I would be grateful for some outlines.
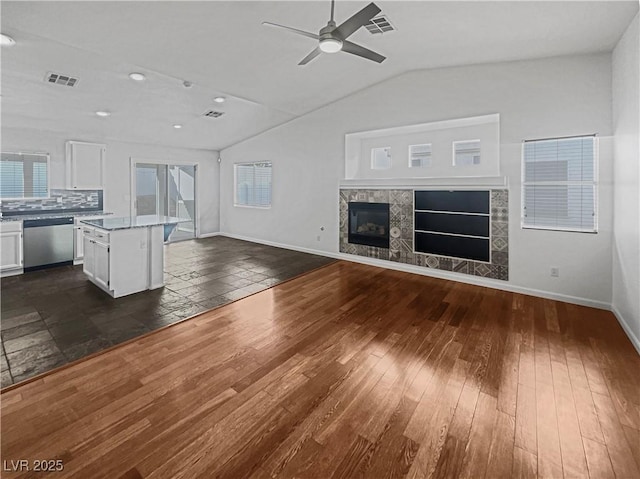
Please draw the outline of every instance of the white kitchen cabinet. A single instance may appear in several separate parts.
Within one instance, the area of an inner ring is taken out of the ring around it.
[[[88,228],[83,228],[83,240],[82,238],[83,246],[84,257],[83,266],[83,271],[92,281],[95,275],[94,272],[95,267],[94,264],[95,259],[93,245],[93,240]]]
[[[148,248],[149,240],[149,234],[146,228],[139,228],[113,231],[109,231],[94,227],[82,226],[84,258],[83,270],[89,280],[115,298],[130,294],[150,288],[150,281],[148,273],[149,258],[150,252]],[[156,227],[160,233],[163,227]]]
[[[82,260],[84,256],[84,244],[83,231],[81,226],[74,226],[74,260]]]
[[[103,288],[109,289],[110,283],[110,272],[109,268],[110,264],[110,250],[109,245],[97,241],[93,241],[93,254],[94,272],[93,279],[96,284]]]
[[[108,244],[95,239],[95,232],[88,232],[88,230],[83,230],[83,247],[85,255],[83,265],[83,271],[89,279],[102,288],[106,290],[110,290],[110,248]]]
[[[66,189],[93,190],[99,190],[104,188],[106,149],[106,145],[102,144],[91,143],[75,141],[66,141]]]
[[[98,215],[94,216],[79,216],[75,217],[74,222],[74,264],[78,264],[82,263],[84,255],[84,248],[83,227],[80,222],[83,220],[87,220],[100,219],[104,217],[104,215]]]
[[[23,273],[23,246],[22,221],[12,221],[0,223],[0,272],[2,276],[6,276]]]

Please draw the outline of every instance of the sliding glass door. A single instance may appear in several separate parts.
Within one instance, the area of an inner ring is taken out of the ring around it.
[[[177,240],[191,238],[195,237],[195,180],[196,168],[192,165],[170,165],[168,171],[168,206],[169,216],[190,219],[190,221],[178,224],[177,228],[172,235],[172,239]]]
[[[196,237],[195,217],[196,213],[196,204],[195,181],[197,168],[193,165],[179,165],[144,163],[135,163],[135,185],[136,193],[134,205],[135,216],[154,215],[177,217],[188,220],[179,224],[173,231],[169,237],[169,241],[177,241]]]

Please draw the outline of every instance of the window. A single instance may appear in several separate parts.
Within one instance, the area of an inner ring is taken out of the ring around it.
[[[525,141],[523,145],[522,166],[523,190],[522,227],[571,231],[597,232],[597,169],[597,140],[595,136],[582,136],[578,137]]]
[[[409,145],[409,167],[412,168],[428,167],[431,166],[431,160],[432,144],[421,144],[417,145]]]
[[[47,198],[49,195],[49,181],[48,177],[49,163],[49,156],[45,154],[31,153],[18,153],[2,152],[0,156],[0,199]]]
[[[466,166],[479,165],[481,160],[480,140],[470,140],[466,141],[453,141],[453,162],[454,166]]]
[[[371,168],[375,170],[379,170],[388,169],[391,167],[391,147],[383,147],[379,148],[371,148]]]
[[[241,206],[261,207],[266,208],[271,206],[272,172],[272,164],[269,161],[260,163],[234,164],[235,184],[235,206]]]

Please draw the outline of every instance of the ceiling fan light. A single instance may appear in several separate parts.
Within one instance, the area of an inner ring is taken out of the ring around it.
[[[343,43],[341,40],[334,38],[328,38],[324,39],[321,39],[319,43],[319,49],[325,53],[334,53],[338,52],[342,49]]]

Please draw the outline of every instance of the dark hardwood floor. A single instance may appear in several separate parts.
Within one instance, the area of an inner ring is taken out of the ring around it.
[[[56,268],[1,279],[0,364],[3,387],[28,378],[202,312],[268,288],[280,282],[334,261],[329,258],[219,236],[165,245],[165,287],[116,299],[112,298],[90,282],[82,272],[82,265]]]
[[[3,461],[58,459],[65,469],[38,477],[96,478],[385,477],[482,478],[541,477],[640,478],[640,358],[610,312],[543,299],[351,263],[338,262],[121,346],[1,394]],[[3,472],[3,478],[36,477],[33,472]]]

